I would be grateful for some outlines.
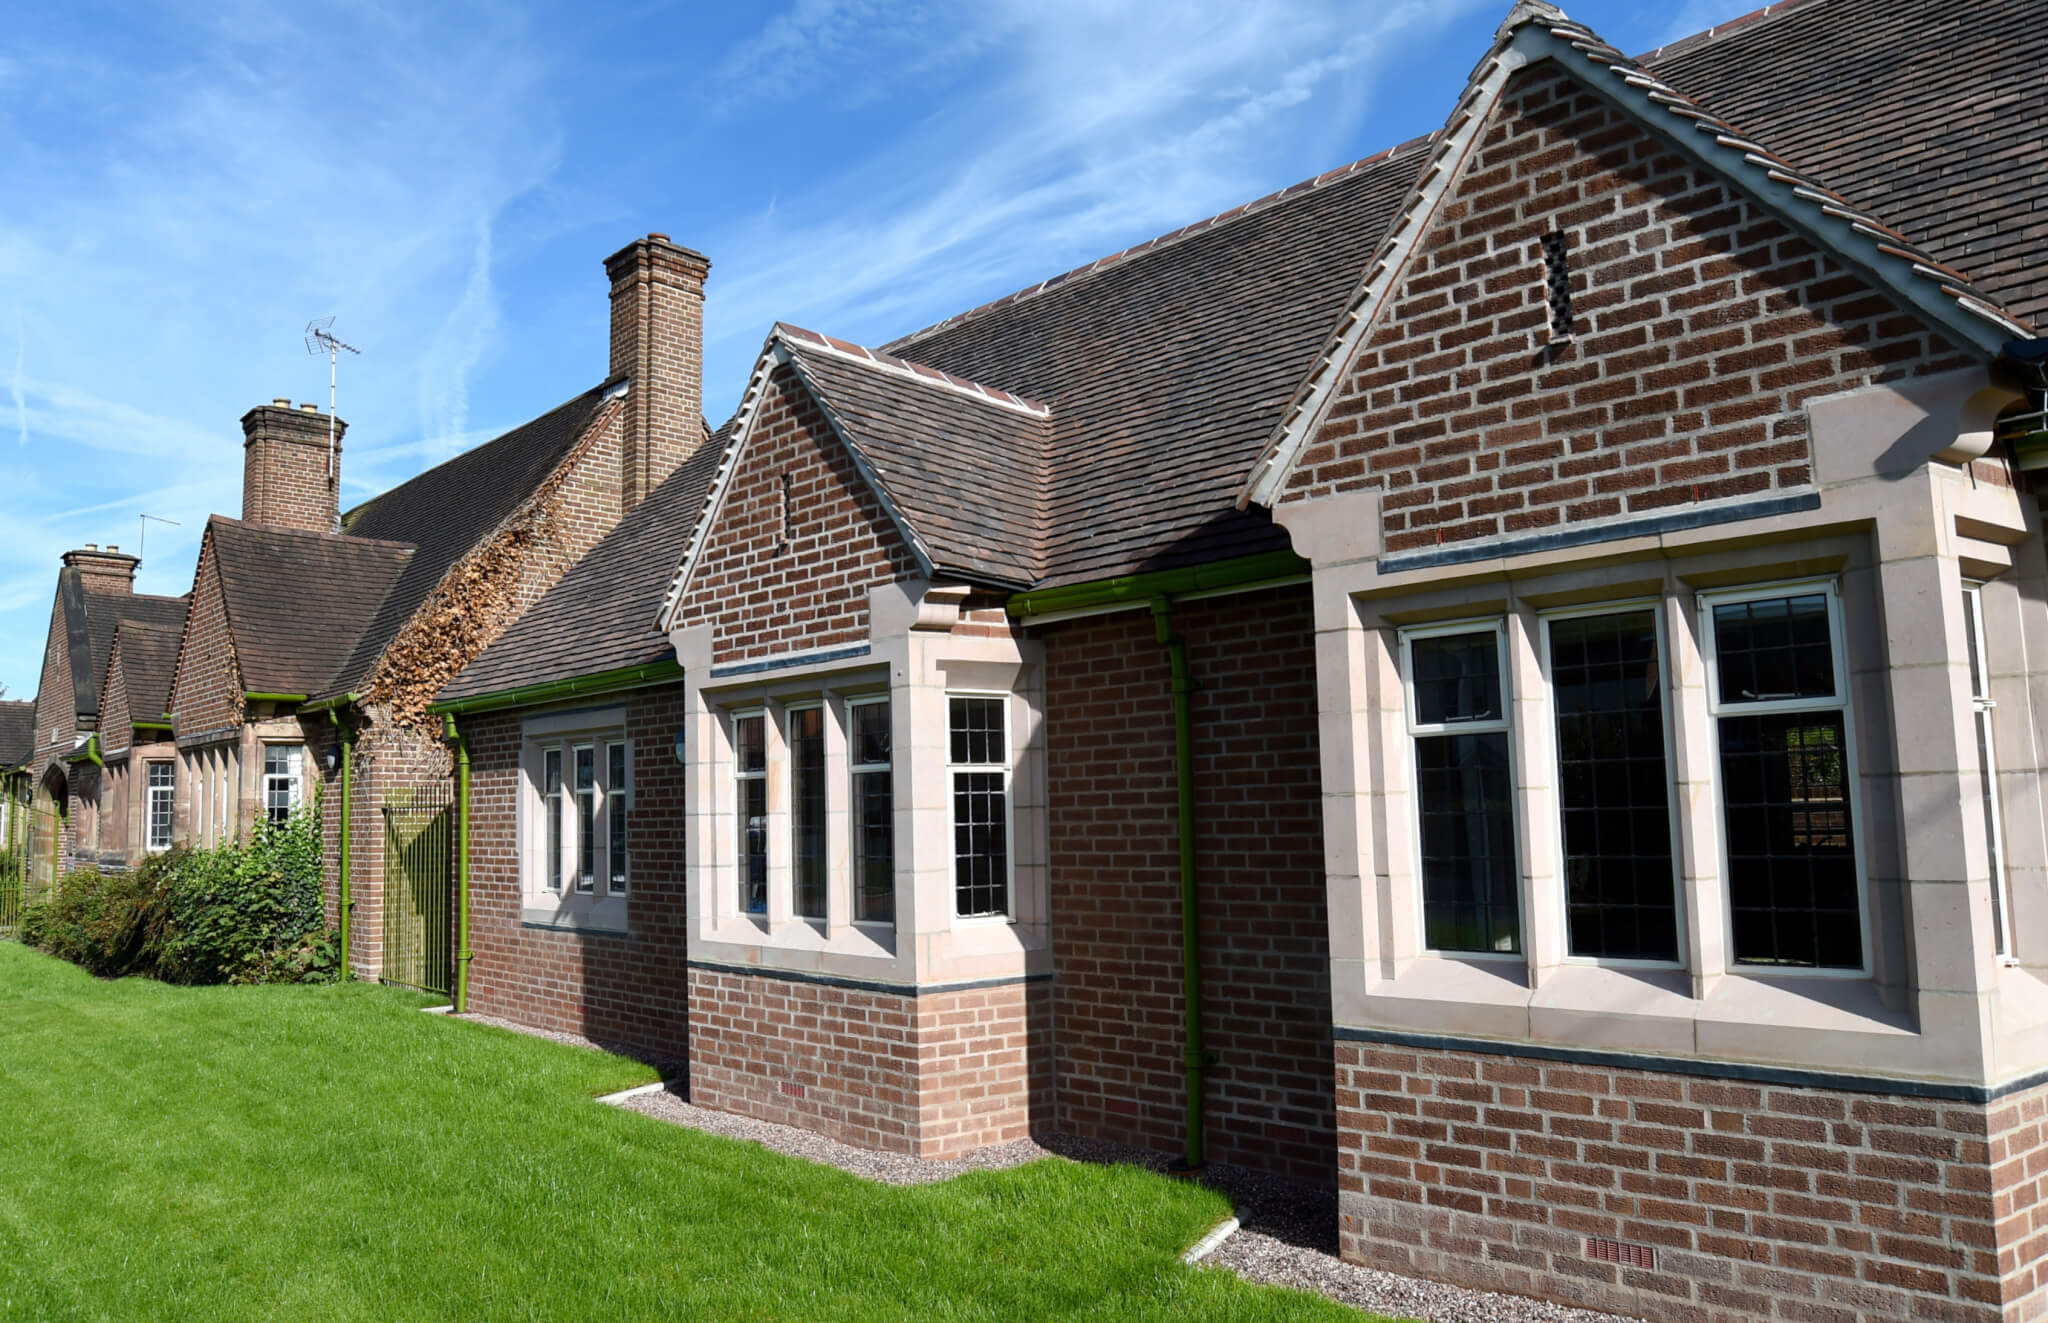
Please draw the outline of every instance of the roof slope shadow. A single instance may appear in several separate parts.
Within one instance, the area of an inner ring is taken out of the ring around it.
[[[133,720],[153,722],[166,718],[169,708],[171,689],[183,635],[183,620],[175,627],[130,619],[121,621],[117,634],[129,710]],[[107,665],[110,679],[113,659],[110,654]]]
[[[101,686],[116,629],[126,619],[182,631],[190,604],[187,596],[169,597],[117,591],[87,589],[74,569],[68,568],[60,573],[59,595],[66,617],[67,641],[76,715],[97,717]]]
[[[29,762],[34,750],[35,736],[35,702],[27,700],[0,701],[0,771],[21,767]]]
[[[551,589],[436,696],[436,702],[449,702],[673,660],[673,650],[656,622],[669,570],[677,564],[705,508],[707,493],[736,426],[730,420],[585,555]]]

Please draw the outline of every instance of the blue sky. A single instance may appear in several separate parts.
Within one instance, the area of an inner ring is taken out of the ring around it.
[[[585,389],[605,375],[607,310],[600,259],[636,235],[659,229],[713,258],[707,310],[707,410],[717,422],[732,407],[767,329],[777,318],[873,344],[1439,126],[1508,0],[1202,0],[1168,7],[1095,0],[989,0],[977,5],[818,0],[762,6],[425,6],[333,0],[284,6],[174,0],[149,6],[33,5],[11,18],[0,81],[0,542],[0,680],[10,698],[34,695],[60,552],[89,541],[135,547],[141,513],[180,521],[150,526],[139,591],[186,592],[206,514],[239,512],[241,413],[277,395],[325,403],[326,363],[305,355],[300,328],[322,315],[365,353],[343,364],[344,504],[354,504]],[[1644,50],[1756,8],[1757,0],[1600,1],[1566,7],[1624,50]]]

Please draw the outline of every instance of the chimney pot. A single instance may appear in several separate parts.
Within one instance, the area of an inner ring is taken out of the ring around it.
[[[89,552],[98,552],[99,548],[97,543],[86,543],[83,549]]]
[[[117,544],[108,544],[105,551],[109,554],[114,554],[119,553],[120,549]]]
[[[317,404],[311,403],[302,403],[298,406],[302,412],[315,414],[320,413]]]
[[[276,407],[290,408],[291,403],[290,398],[274,397],[272,403]]]
[[[648,237],[653,240],[664,242],[670,242],[671,238],[669,234],[661,232],[650,232]]]

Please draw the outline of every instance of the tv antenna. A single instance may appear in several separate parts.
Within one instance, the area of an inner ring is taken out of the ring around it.
[[[140,560],[146,550],[146,532],[148,522],[157,522],[172,526],[181,526],[179,521],[141,513],[139,517],[140,525],[140,536],[138,542],[138,560]]]
[[[334,317],[329,317],[312,320],[306,327],[305,342],[308,352],[316,356],[324,353],[330,358],[330,392],[328,477],[331,484],[335,481],[336,471],[335,401],[338,354],[342,350],[359,356],[360,350],[340,340],[330,332]]]

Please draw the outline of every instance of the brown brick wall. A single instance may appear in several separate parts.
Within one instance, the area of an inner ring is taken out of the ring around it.
[[[386,709],[373,707],[357,722],[350,801],[350,965],[360,977],[376,979],[382,975],[384,836],[381,808],[395,790],[448,782],[452,772],[452,754],[437,729],[407,727],[391,722]],[[339,738],[330,724],[309,719],[305,724],[310,780],[317,770],[320,787],[329,919],[339,924],[339,848],[341,791],[339,770],[327,771],[324,754]]]
[[[71,677],[67,635],[61,597],[53,595],[53,605],[36,700],[33,766],[40,770],[54,757],[69,750],[76,733],[75,697]]]
[[[714,662],[867,640],[867,589],[916,573],[915,561],[819,409],[786,366],[776,370],[761,401],[751,437],[680,606],[679,619],[686,624],[711,622],[715,627]],[[788,478],[790,517],[787,539],[784,524],[784,477]]]
[[[211,531],[203,540],[186,629],[182,643],[170,701],[177,733],[181,737],[239,724],[243,711],[242,687],[234,655],[224,594],[214,558]]]
[[[471,945],[470,1007],[473,1011],[547,1029],[580,1034],[614,1049],[672,1066],[687,1062],[690,1050],[686,968],[686,891],[683,793],[684,769],[670,751],[683,717],[682,690],[677,686],[636,694],[626,701],[626,734],[633,743],[633,795],[627,823],[631,868],[628,933],[575,933],[523,926],[516,846],[516,799],[523,712],[493,714],[463,722],[472,766]]]
[[[1516,73],[1485,126],[1471,162],[1400,276],[1318,432],[1304,449],[1283,500],[1294,500],[1371,487],[1381,488],[1386,550],[1393,552],[1810,485],[1804,400],[1880,380],[1965,365],[1955,349],[1899,305],[1553,66]],[[1541,236],[1556,229],[1567,235],[1576,341],[1550,348]]]
[[[1716,1080],[1649,1071],[1348,1042],[1336,1043],[1343,1255],[1358,1263],[1491,1289],[1507,1290],[1652,1319],[1984,1319],[2038,1317],[2042,1303],[2039,1192],[2048,1087],[1989,1105]]]
[[[1206,1138],[1211,1159],[1264,1167],[1324,1185],[1333,1179],[1335,1147],[1329,1028],[1328,937],[1323,869],[1315,675],[1309,593],[1302,587],[1180,605],[1174,614],[1197,686],[1194,709],[1205,1036],[1216,1061],[1208,1077]],[[1184,1132],[1182,957],[1176,783],[1170,670],[1148,612],[1131,612],[1046,629],[1058,1129],[1178,1152]]]
[[[323,533],[336,532],[337,526],[341,440],[346,431],[346,421],[334,420],[334,475],[329,474],[329,415],[272,404],[251,409],[243,418],[245,461],[241,518],[246,522]]]
[[[1048,1090],[1044,1036],[1050,1031],[1046,985],[1021,983],[929,993],[923,996],[697,968],[689,973],[692,1026],[690,1087],[692,1102],[782,1124],[805,1127],[857,1146],[943,1159],[1032,1134],[1035,1113],[1044,1117]]]
[[[629,511],[702,444],[705,436],[702,407],[702,312],[708,260],[657,235],[634,242],[606,261],[611,280],[610,365],[612,374],[631,376],[617,490],[622,508]]]

